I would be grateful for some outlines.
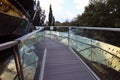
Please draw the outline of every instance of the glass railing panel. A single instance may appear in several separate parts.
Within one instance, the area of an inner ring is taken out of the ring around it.
[[[113,75],[118,74],[119,76],[120,72],[120,48],[119,39],[118,39],[120,36],[119,37],[119,32],[109,31],[109,28],[106,28],[106,30],[102,29],[103,30],[99,30],[100,28],[97,30],[93,29],[95,30],[84,28],[79,28],[75,27],[69,28],[69,32],[67,27],[61,27],[57,29],[56,30],[56,31],[53,30],[46,32],[49,33],[49,37],[56,40],[61,42],[71,47],[76,51],[77,51],[78,55],[82,56],[82,59],[88,62],[85,62],[90,66],[92,66],[92,69],[98,72],[102,78],[102,79],[107,80],[109,80],[111,78],[111,80],[113,80],[114,77],[117,80],[118,78],[118,76],[115,76],[113,77]],[[111,75],[108,73],[111,72]],[[105,77],[102,76],[104,75]],[[110,76],[112,77],[108,77],[109,76]],[[111,28],[110,30],[112,30]]]
[[[75,43],[77,48],[75,49],[79,48],[79,50],[83,50],[83,49],[91,47],[91,40],[84,37],[83,37],[76,35],[70,35],[70,42],[71,40],[75,42],[73,43]],[[72,42],[69,43],[72,44]]]
[[[13,54],[12,57],[11,55],[8,59],[7,57],[7,60],[6,60],[0,64],[0,80],[14,80],[14,79],[17,74],[15,63]]]
[[[46,34],[42,31],[41,31],[39,32],[38,32],[34,34],[27,39],[21,43],[20,44],[20,52],[22,60],[23,66],[23,72],[25,80],[33,80],[36,72],[37,67],[40,62],[39,63],[40,59],[40,56],[44,56],[43,55],[42,51],[43,53],[44,51],[43,52],[45,44],[44,41],[44,34]]]
[[[24,43],[20,44],[22,45],[21,51],[21,55],[23,64],[23,70],[24,76],[26,80],[32,80],[34,76],[36,67],[37,67],[37,64],[38,58],[34,52],[35,48],[35,46],[31,44],[32,45],[27,45],[25,44],[29,44],[32,42],[30,41],[26,42],[28,43]],[[22,53],[22,51],[23,51],[23,52]]]
[[[116,39],[117,41],[118,42],[117,38],[113,36],[113,34],[111,34],[111,31],[102,31],[102,32],[99,30],[92,30],[80,28],[76,28],[76,27],[69,28],[69,32],[68,33],[68,28],[64,29],[64,27],[60,27],[58,30],[54,31],[52,30],[47,33],[49,33],[49,37],[50,37],[61,42],[66,43],[68,43],[65,45],[68,45],[69,42],[69,46],[76,50],[80,54],[87,59],[91,61],[93,61],[114,69],[115,70],[119,71],[119,65],[116,64],[120,64],[119,61],[120,63],[120,48],[116,46],[112,45],[114,44],[112,43],[119,44],[114,42]],[[118,37],[118,32],[116,32],[115,33]],[[109,40],[109,38],[112,36],[112,39]],[[114,37],[115,39],[113,39]]]
[[[98,54],[101,54],[101,61],[98,61],[98,62],[110,67],[118,71],[120,70],[119,66],[120,62],[119,63],[120,59],[119,54],[120,48],[116,46],[103,42],[97,40],[93,40],[92,38],[92,45],[93,45],[99,48],[100,49],[95,50],[97,49],[92,50],[94,51]],[[97,56],[96,58],[98,59]],[[99,55],[98,57],[100,57]]]
[[[74,48],[78,53],[78,54],[82,55],[83,59],[85,58],[85,62],[86,60],[88,64],[92,65],[93,69],[97,69],[94,71],[98,71],[101,77],[103,76],[101,75],[107,76],[106,79],[105,80],[109,79],[111,80],[112,79],[113,80],[113,78],[117,79],[120,78],[116,75],[115,77],[115,74],[120,74],[120,48],[116,46],[119,46],[118,40],[116,39],[120,38],[118,36],[118,32],[106,31],[93,30],[77,28],[73,28],[69,31],[71,32],[70,36],[72,40],[70,40],[70,44],[71,44],[70,46]],[[111,79],[108,76],[108,75],[110,76],[109,72],[110,70],[112,75],[113,74]],[[78,46],[76,47],[73,46]],[[113,76],[114,74],[114,78]],[[102,79],[104,79],[103,77]]]
[[[45,33],[45,37],[50,37],[51,33],[50,35],[50,31],[46,30]]]
[[[92,61],[95,61],[102,64],[110,66],[109,65],[109,64],[112,60],[112,58],[113,56],[107,52],[99,48],[92,48]]]
[[[62,26],[60,27],[54,27],[54,29],[50,31],[52,31],[54,35],[53,38],[67,45],[68,45],[68,29],[70,28]]]
[[[77,33],[77,32],[79,32],[80,30],[75,28],[72,28],[70,29],[70,41],[69,43],[71,48],[71,47],[76,50],[77,52],[86,58],[90,60],[92,59],[92,56],[91,53],[93,52],[91,51],[93,46],[91,45],[91,39],[89,39],[87,37],[83,37]],[[76,32],[76,31],[78,31]]]
[[[77,41],[70,39],[70,46],[78,52],[83,56],[86,58],[89,58],[87,59],[91,60],[91,50],[92,46],[90,45],[85,44],[78,41]]]
[[[59,41],[67,45],[68,45],[68,33],[64,32],[59,32],[59,36],[58,37]]]
[[[54,39],[63,43],[67,45],[68,45],[68,34],[64,32],[52,31],[45,31],[46,35],[46,37],[48,37]]]

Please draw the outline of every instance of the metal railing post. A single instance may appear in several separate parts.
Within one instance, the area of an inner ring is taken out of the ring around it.
[[[19,46],[17,44],[16,46],[16,52],[17,50],[18,59],[20,70],[22,80],[24,80],[23,70],[22,61],[21,63],[21,58],[19,50]]]
[[[45,38],[47,34],[46,33],[45,26],[43,32],[42,30],[43,34],[42,36],[43,38],[42,37],[43,44],[44,49],[45,47]],[[39,32],[39,34],[40,34],[40,33]]]
[[[13,47],[13,51],[15,52],[13,52],[15,63],[17,72],[18,78],[20,80],[22,80],[20,75],[20,71],[19,73],[20,69],[19,67],[17,54],[15,48],[16,47]]]
[[[92,46],[91,49],[91,62],[93,57],[92,56]],[[91,46],[92,44],[92,39],[91,41]]]
[[[20,80],[24,80],[23,72],[22,68],[23,69],[20,55],[19,50],[18,44],[17,46],[16,44],[13,48],[14,52],[13,54],[14,54],[15,63],[18,76],[18,79]]]
[[[68,27],[68,45],[70,48],[70,27]]]
[[[52,40],[52,33],[51,26],[49,27],[50,29],[50,37]]]

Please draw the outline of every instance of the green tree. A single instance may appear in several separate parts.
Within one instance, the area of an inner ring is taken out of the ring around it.
[[[120,1],[120,0],[90,0],[90,1],[89,5],[85,7],[85,10],[83,14],[82,15],[78,15],[73,19],[71,19],[73,20],[69,22],[67,21],[63,22],[62,25],[69,26],[67,25],[76,26],[88,26],[103,27],[120,27],[120,3],[119,5]]]
[[[107,5],[108,9],[109,7],[109,12],[110,16],[112,19],[112,21],[115,27],[120,27],[120,3],[119,5],[120,1],[120,0],[108,0]]]
[[[58,21],[56,21],[55,24],[55,26],[62,26],[62,23]]]
[[[52,12],[52,8],[50,4],[49,11],[49,18],[48,25],[50,26],[54,26],[55,24],[55,19]]]
[[[39,2],[40,1],[38,1],[36,9],[38,10],[36,11],[34,17],[33,15],[33,19],[34,25],[39,26],[45,25],[44,24],[45,19],[46,15],[45,17],[45,11],[41,9]]]
[[[75,24],[73,23],[74,25],[78,26],[76,25],[83,26],[96,26],[96,27],[98,26],[103,27],[101,26],[106,27],[120,27],[120,4],[119,6],[120,0],[90,0],[90,2],[89,6],[86,7],[84,13],[76,18]]]

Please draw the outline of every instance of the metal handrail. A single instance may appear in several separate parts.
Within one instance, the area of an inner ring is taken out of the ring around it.
[[[28,39],[29,39],[29,37],[35,34],[40,31],[40,29],[35,31],[34,31],[25,35],[25,36],[19,38],[12,41],[11,41],[4,43],[0,44],[0,51],[5,50],[9,48],[13,49],[11,48],[13,48],[14,51],[13,52],[14,57],[15,61],[16,68],[17,70],[17,74],[15,77],[15,79],[18,75],[18,79],[20,80],[24,80],[23,72],[22,68],[23,70],[22,62],[21,64],[21,59],[18,46],[19,43],[24,41]]]
[[[120,59],[120,57],[119,57],[109,52],[110,52],[99,47],[91,44],[85,43],[72,38],[69,38],[77,42],[79,42],[79,43],[85,44],[85,45],[89,45],[92,46],[93,48],[98,48],[106,52],[111,55],[117,57],[118,59]],[[56,35],[57,37],[62,37],[62,36],[58,36]],[[108,28],[109,30],[113,28]],[[86,27],[84,29],[87,28],[88,29],[88,27]],[[63,38],[67,38],[67,37],[63,37]],[[97,31],[99,28],[97,28]],[[54,35],[53,33],[52,35]],[[107,30],[107,28],[106,29]],[[120,29],[120,28],[119,29]],[[102,29],[101,29],[102,30]],[[68,36],[69,37],[69,36]],[[85,49],[86,50],[86,49]]]
[[[44,26],[46,27],[50,27],[63,28],[70,28],[83,29],[96,30],[109,31],[120,32],[120,28],[113,28],[107,27],[109,28],[103,27],[89,27],[77,26]]]
[[[97,27],[75,27],[78,28],[83,29],[96,30],[109,31],[111,31],[120,32],[120,28],[109,28]],[[74,28],[74,27],[73,26],[73,28]]]
[[[29,38],[31,36],[40,31],[42,31],[40,29],[38,30],[36,30],[23,36],[19,38],[15,39],[15,41],[23,42]]]
[[[31,36],[40,31],[40,29],[35,31],[34,31],[25,35],[25,36],[15,39],[15,40],[4,43],[1,43],[0,46],[0,51],[10,48],[16,45],[21,42],[25,41],[27,39]]]
[[[10,48],[18,44],[18,41],[11,41],[4,43],[0,44],[0,51]]]

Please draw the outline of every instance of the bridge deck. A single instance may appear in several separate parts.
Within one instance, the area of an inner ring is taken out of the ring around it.
[[[43,80],[97,80],[93,74],[91,72],[81,60],[79,57],[74,54],[74,52],[73,52],[66,46],[65,45],[58,42],[54,40],[48,38],[44,39],[46,40],[46,50],[47,48],[46,56],[45,67],[43,76]]]

